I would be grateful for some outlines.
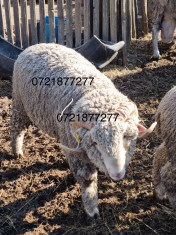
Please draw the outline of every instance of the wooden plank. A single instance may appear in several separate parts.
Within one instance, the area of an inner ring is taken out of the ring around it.
[[[4,36],[4,23],[3,25],[4,21],[3,23],[2,10],[2,0],[0,0],[0,34],[3,38]]]
[[[66,43],[67,47],[68,47],[72,48],[73,46],[73,37],[72,22],[72,0],[66,0],[66,21],[67,19],[66,24]]]
[[[127,50],[129,45],[129,44],[131,40],[131,17],[130,4],[130,0],[126,0],[126,19],[127,23],[126,26],[127,28],[126,29],[127,35],[126,40],[127,38],[127,42],[125,43],[127,43],[126,47],[127,45]]]
[[[50,43],[56,42],[55,41],[55,25],[54,10],[54,0],[48,0],[48,8],[49,24],[49,39]]]
[[[142,35],[143,37],[142,24],[142,7],[141,0],[136,0],[136,14],[137,12],[136,22],[137,26],[136,24],[137,34],[137,38],[141,37]]]
[[[103,19],[102,17],[103,23],[103,40],[108,41],[109,39],[109,1],[105,0],[103,0]]]
[[[10,13],[10,0],[5,0],[4,3],[5,10],[6,22],[7,31],[8,41],[12,43],[13,43],[12,32],[12,27]]]
[[[21,0],[21,15],[22,21],[21,28],[22,38],[22,42],[23,48],[27,48],[29,45],[29,40],[28,25],[27,9],[27,0]]]
[[[31,44],[33,45],[38,43],[37,36],[37,28],[36,13],[36,1],[34,0],[30,0],[30,8],[31,24]]]
[[[75,47],[79,47],[81,44],[81,26],[82,28],[81,19],[81,0],[75,0],[75,40],[76,38],[75,43]]]
[[[117,1],[115,0],[110,0],[110,29],[111,41],[113,42],[117,42]]]
[[[90,38],[90,0],[84,0],[84,43],[88,41]]]
[[[148,34],[148,23],[147,8],[147,0],[142,0],[142,26],[144,34]]]
[[[41,0],[39,0],[39,4],[40,18],[40,43],[45,43],[46,41],[46,23],[45,8],[45,1]]]
[[[131,3],[132,7],[131,5],[132,10],[131,8],[132,14],[132,38],[136,38],[136,28],[135,13],[135,2],[134,1],[136,0],[131,0]]]
[[[100,20],[99,16],[100,12],[100,4],[99,0],[93,0],[93,34],[97,36],[98,38],[100,35],[100,26],[99,28],[100,24]]]
[[[14,0],[12,1],[13,7],[14,16],[15,32],[15,39],[16,37],[15,42],[16,40],[15,45],[17,45],[19,47],[21,47],[21,39],[20,30],[19,15],[19,2],[18,0]]]
[[[127,28],[126,23],[127,25],[126,14],[126,0],[121,0],[121,16],[122,20],[121,18],[122,24],[122,39],[125,43],[125,46],[123,48],[123,65],[126,66],[127,64],[127,49],[126,45],[127,41],[127,34],[126,30]]]
[[[64,19],[63,8],[63,4],[64,4],[63,0],[59,0],[57,1],[58,15],[58,43],[64,45]]]

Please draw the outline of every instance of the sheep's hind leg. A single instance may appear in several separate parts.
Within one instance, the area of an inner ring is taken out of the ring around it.
[[[165,190],[168,198],[172,206],[176,209],[176,168],[173,163],[172,164],[169,160],[161,169],[161,180],[164,186],[165,186]]]
[[[76,179],[81,186],[82,198],[83,203],[84,207],[85,210],[90,217],[97,218],[99,217],[98,202],[97,183],[97,171],[94,165],[90,163],[84,163],[80,161],[73,161],[74,157],[74,156],[70,157],[69,156],[68,160],[70,167]]]
[[[15,101],[15,99],[14,98],[12,105],[12,109],[11,128],[11,143],[13,154],[18,157],[22,157],[23,155],[22,147],[23,143],[24,136],[27,128],[29,127],[30,123],[30,121],[23,107],[23,104],[20,103],[20,104]]]

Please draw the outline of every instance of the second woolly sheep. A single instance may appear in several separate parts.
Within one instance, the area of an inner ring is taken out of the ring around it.
[[[161,138],[163,142],[156,151],[153,166],[153,179],[156,196],[160,199],[168,198],[173,207],[176,208],[176,107],[175,103],[176,99],[176,86],[170,90],[164,97],[159,105],[156,115],[156,119],[157,123],[156,129],[157,135]]]

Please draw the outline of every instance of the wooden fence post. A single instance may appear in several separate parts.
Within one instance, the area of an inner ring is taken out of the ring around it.
[[[30,0],[30,10],[31,22],[30,20],[31,24],[30,23],[31,31],[31,43],[32,45],[37,44],[38,40],[37,39],[37,29],[36,14],[36,1],[34,0]]]
[[[21,13],[22,23],[21,27],[22,39],[22,44],[24,49],[28,47],[29,45],[29,39],[28,24],[27,9],[27,0],[21,0]]]
[[[142,4],[141,0],[136,0],[136,22],[137,34],[137,38],[141,37],[142,35],[143,37],[142,24]]]
[[[10,0],[5,0],[4,3],[5,10],[6,20],[7,31],[8,41],[12,43],[13,43],[12,30],[11,20],[10,9]]]
[[[40,43],[45,43],[46,41],[46,23],[45,8],[45,1],[41,0],[39,0],[39,4],[40,20]]]
[[[64,1],[62,0],[58,0],[57,4],[58,12],[58,43],[64,45],[64,16],[63,11]]]
[[[100,23],[99,19],[100,9],[100,4],[99,0],[93,0],[93,35],[96,35],[98,38],[100,35]]]
[[[108,41],[109,39],[109,1],[105,0],[103,0],[103,14],[102,18],[103,24],[103,32],[102,36],[103,40]]]
[[[132,12],[132,38],[136,38],[136,21],[135,18],[136,20],[135,9],[135,2],[134,1],[136,0],[131,0],[132,10],[131,8]]]
[[[111,41],[113,42],[117,42],[117,0],[110,0],[110,29]]]
[[[49,24],[49,42],[51,43],[55,42],[55,25],[54,10],[54,0],[48,0],[48,8]]]
[[[148,34],[148,23],[147,8],[147,0],[142,0],[142,22],[143,30],[144,34]]]
[[[90,38],[90,0],[84,0],[84,43],[88,41]]]
[[[3,22],[2,9],[2,0],[0,0],[0,34],[3,38],[4,36],[4,27]]]
[[[81,44],[81,26],[82,28],[81,19],[81,0],[75,0],[75,47],[79,47]]]
[[[125,43],[125,46],[123,48],[123,65],[126,66],[127,64],[127,36],[126,38],[127,34],[127,30],[126,32],[127,26],[126,11],[126,0],[121,0],[121,14],[122,30],[122,39]]]
[[[128,47],[130,43],[131,39],[131,16],[130,1],[132,0],[126,0],[126,35],[127,33],[126,38],[126,45],[128,51]]]
[[[66,27],[66,43],[67,47],[68,47],[72,48],[73,46],[73,36],[72,21],[72,0],[66,0],[66,14],[67,18]]]
[[[15,32],[15,36],[16,40],[15,38],[16,43],[15,44],[19,47],[21,47],[21,41],[20,30],[19,15],[19,2],[18,0],[14,0],[12,1],[13,7],[14,16]]]

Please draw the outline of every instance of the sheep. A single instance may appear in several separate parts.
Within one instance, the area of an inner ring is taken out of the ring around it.
[[[156,128],[156,132],[159,137],[162,141],[162,144],[158,148],[155,154],[153,165],[153,179],[155,192],[156,196],[160,199],[168,198],[172,206],[176,209],[176,157],[175,153],[176,149],[176,108],[175,104],[176,96],[176,86],[170,90],[164,97],[160,103],[156,113],[156,119],[157,123]]]
[[[69,164],[70,168],[81,187],[83,204],[85,210],[90,217],[99,217],[97,189],[97,168],[116,181],[124,178],[127,165],[134,150],[137,137],[143,137],[149,134],[153,130],[153,126],[147,130],[146,128],[139,124],[138,111],[136,105],[124,95],[116,89],[113,83],[87,60],[81,55],[75,51],[64,46],[50,43],[52,44],[40,44],[29,47],[20,54],[14,65],[13,80],[12,105],[12,116],[11,120],[12,130],[12,149],[14,154],[18,157],[23,156],[22,148],[24,135],[27,128],[32,124],[60,142],[62,148]],[[81,85],[79,81],[85,77],[91,78],[89,82]],[[96,117],[101,114],[101,120]],[[68,82],[66,83],[64,78],[68,78]],[[56,77],[58,82],[56,85]]]
[[[153,27],[152,28],[152,33],[153,53],[153,58],[156,59],[161,59],[161,57],[158,46],[158,38],[160,28],[161,30],[161,38],[164,43],[171,43],[173,40],[174,31],[176,27],[176,1],[174,0],[150,0],[149,3],[149,15],[150,13],[149,18],[151,18]]]

